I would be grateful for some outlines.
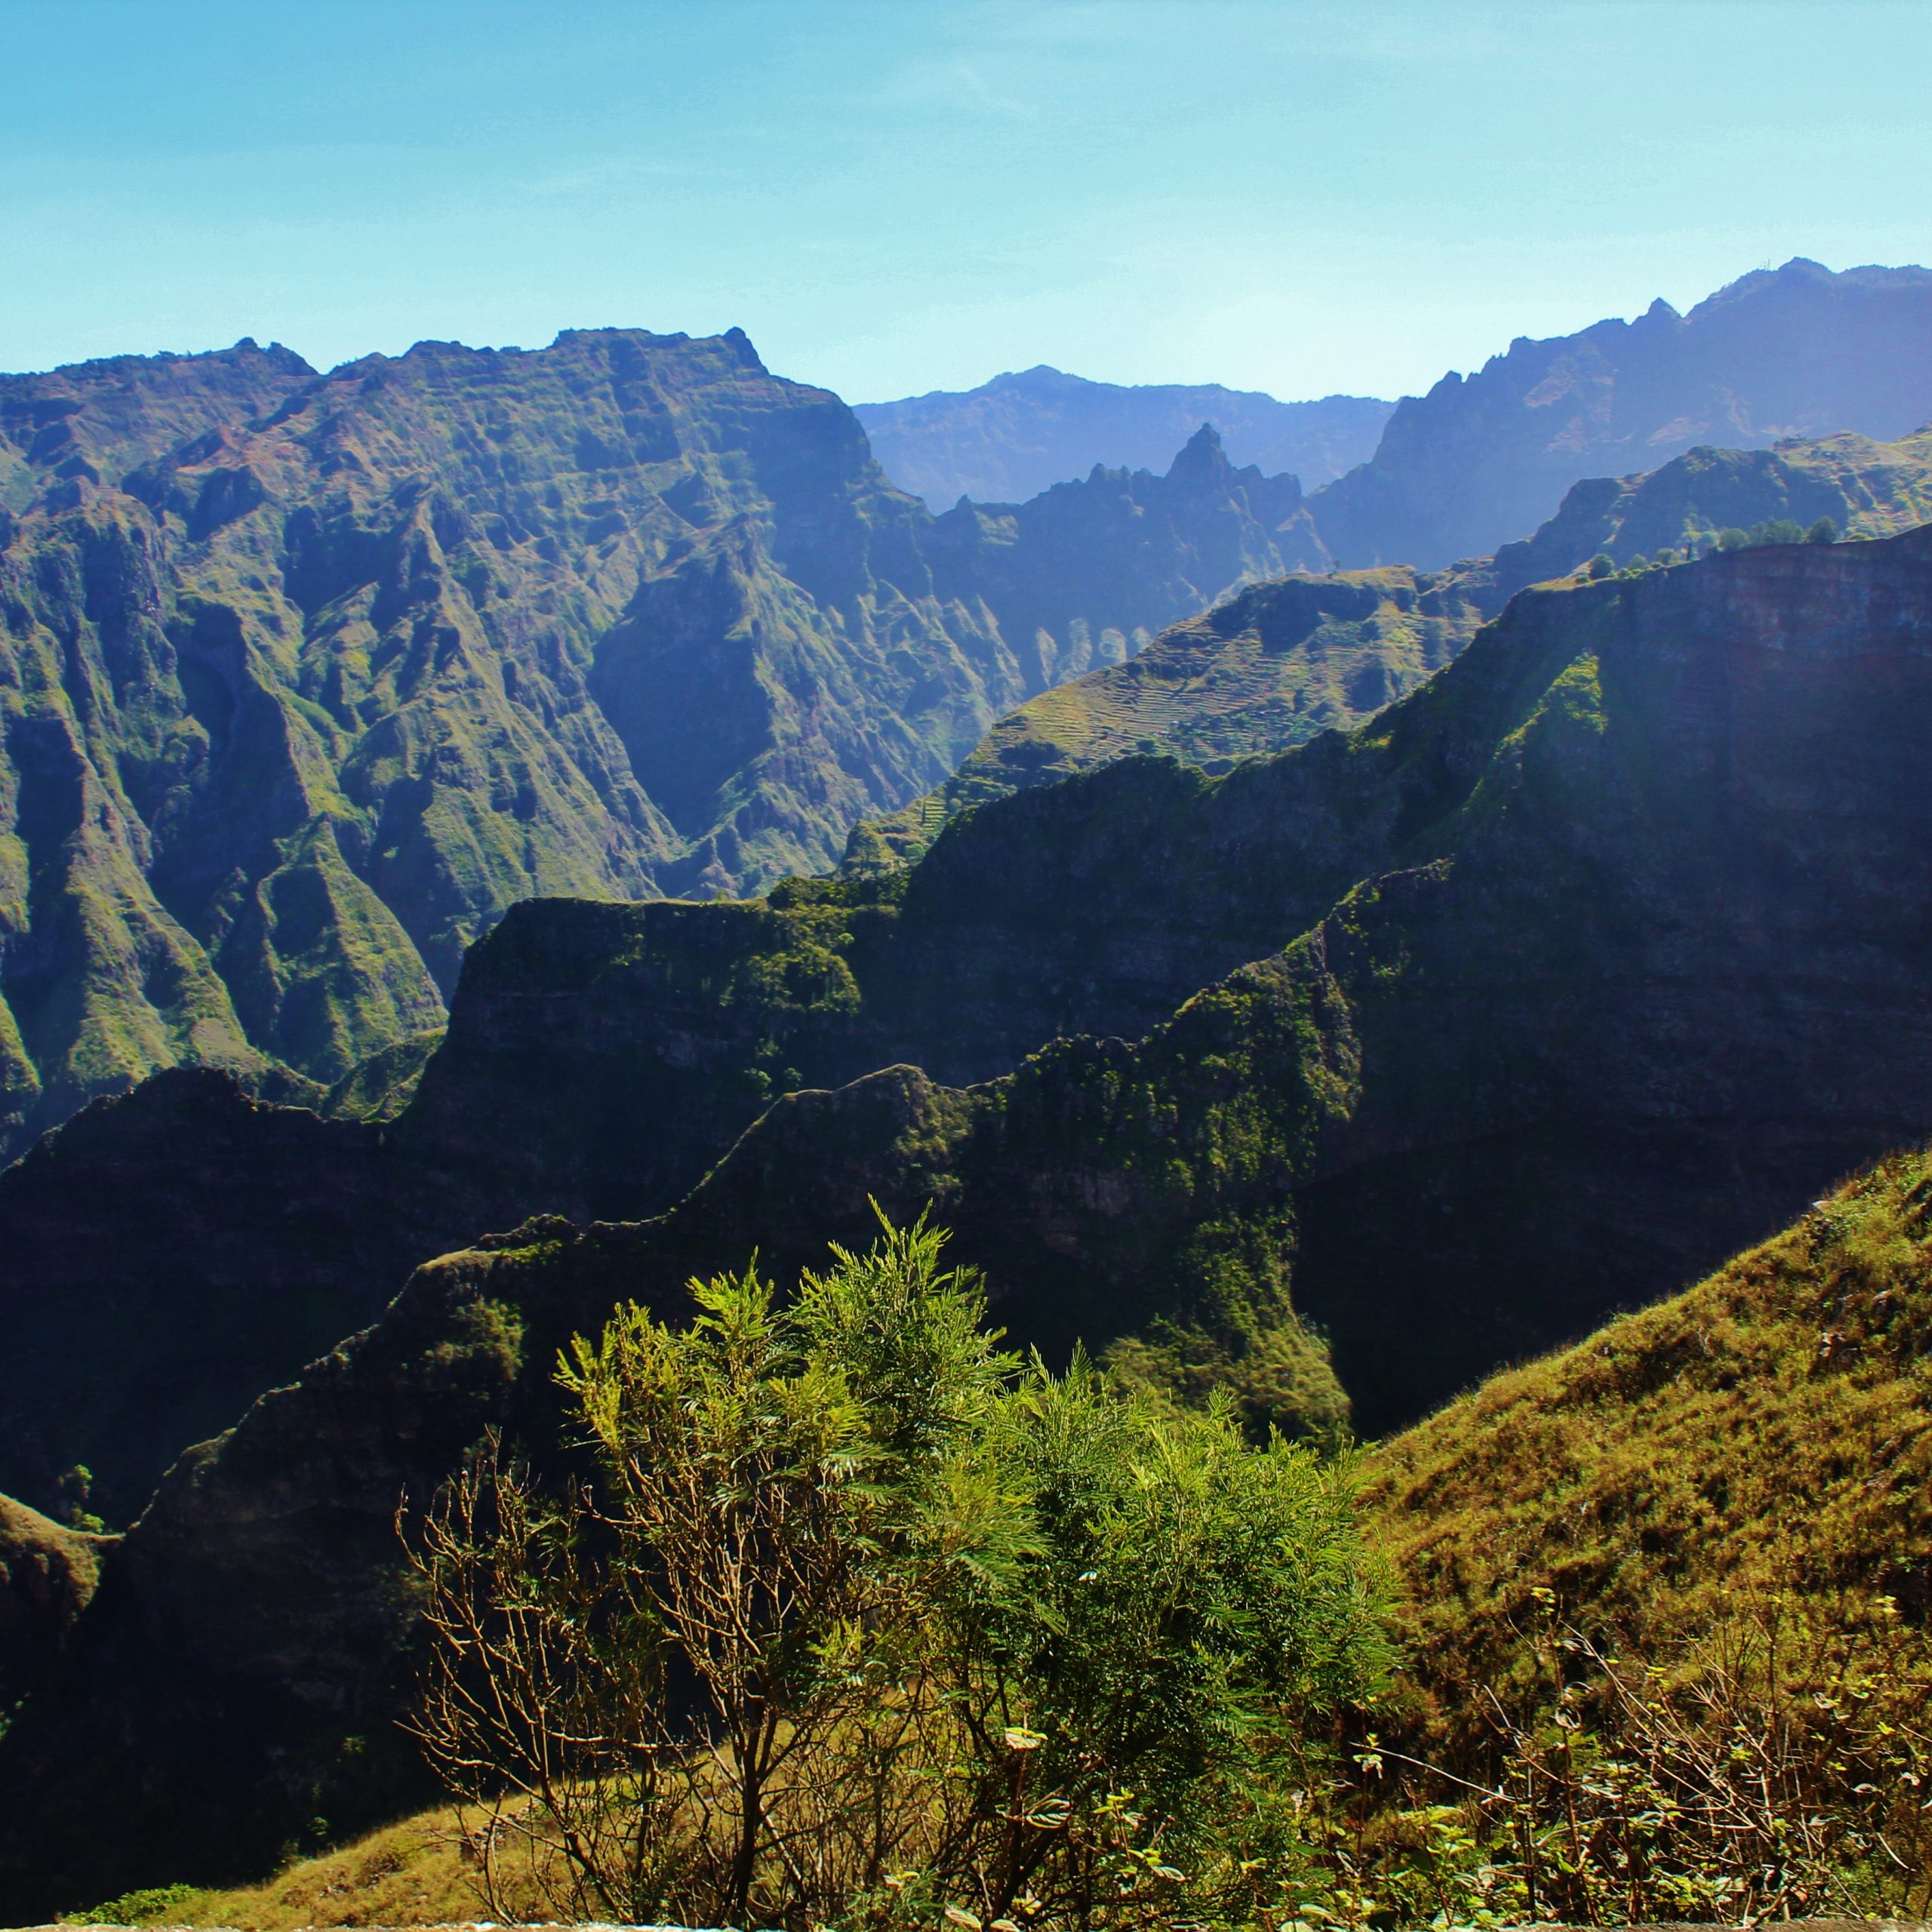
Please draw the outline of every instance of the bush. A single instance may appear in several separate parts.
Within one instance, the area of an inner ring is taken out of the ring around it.
[[[1819,545],[1832,545],[1839,541],[1839,528],[1830,516],[1820,516],[1804,534],[1804,540],[1808,543]]]
[[[133,1890],[86,1912],[67,1915],[61,1922],[94,1925],[160,1926],[192,1923],[195,1906],[202,1896],[198,1888],[185,1883]]]
[[[1601,580],[1614,574],[1616,569],[1615,563],[1608,553],[1601,552],[1590,559],[1585,568],[1585,573],[1592,580]]]
[[[692,1285],[698,1318],[675,1331],[634,1306],[574,1349],[558,1374],[589,1459],[567,1481],[546,1484],[489,1444],[438,1501],[417,1558],[435,1646],[418,1729],[454,1791],[484,1810],[482,1883],[494,1909],[503,1859],[520,1855],[561,1917],[715,1924],[1075,1921],[1102,1927],[1251,1897],[1254,1848],[1280,1836],[1281,1807],[1258,1794],[1266,1756],[1370,1681],[1381,1663],[1378,1595],[1354,1530],[1349,1466],[1280,1439],[1248,1446],[1225,1404],[1197,1414],[1119,1391],[1081,1360],[1060,1377],[997,1351],[977,1277],[940,1267],[943,1235],[921,1223],[804,1278],[789,1308],[755,1272]]]
[[[1730,526],[1720,531],[1716,537],[1716,547],[1721,551],[1730,552],[1740,550],[1751,546],[1752,540],[1749,533],[1743,529]]]
[[[1815,1915],[1914,1917],[1932,1908],[1932,1824],[1922,1801],[1932,1757],[1925,1684],[1912,1638],[1887,1599],[1873,1620],[1815,1627],[1777,1595],[1747,1599],[1700,1642],[1666,1660],[1635,1660],[1560,1621],[1549,1589],[1535,1591],[1547,1620],[1537,1646],[1541,1681],[1517,1709],[1506,1709],[1491,1687],[1470,1685],[1470,1695],[1487,1705],[1494,1750],[1454,1776],[1383,1748],[1373,1733],[1353,1754],[1354,1777],[1331,1778],[1312,1813],[1309,1863],[1296,1875],[1304,1915],[1360,1925],[1391,1915],[1399,1923],[1500,1926],[1542,1921],[1598,1925],[1690,1921],[1742,1924]]]

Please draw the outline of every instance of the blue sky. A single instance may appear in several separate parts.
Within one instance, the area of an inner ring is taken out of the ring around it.
[[[1112,381],[1217,380],[1289,396],[1415,390],[1527,334],[1558,334],[1664,297],[1683,307],[1737,274],[1802,253],[1832,265],[1932,260],[1932,5],[1795,0],[1607,0],[1518,7],[1243,0],[560,0],[519,5],[408,0],[0,0],[0,368],[24,369],[112,352],[281,339],[321,366],[428,337],[534,346],[564,327],[622,324],[699,333],[743,325],[772,368],[864,401],[979,381],[1041,361]]]

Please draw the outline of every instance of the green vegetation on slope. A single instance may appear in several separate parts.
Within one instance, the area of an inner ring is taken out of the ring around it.
[[[997,797],[1134,755],[1161,752],[1217,774],[1243,758],[1280,752],[1328,729],[1351,730],[1429,676],[1458,651],[1484,620],[1482,571],[1426,574],[1395,568],[1318,577],[1297,576],[1244,590],[1203,616],[1171,627],[1133,660],[1058,686],[1003,718],[945,784],[889,817],[856,826],[848,844],[843,871],[863,877],[916,857],[951,817]]]
[[[1367,1537],[1389,1563],[1403,1668],[1392,1698],[1355,1720],[1381,1737],[1325,1765],[1304,1758],[1272,1773],[1314,1794],[1260,1883],[1340,1924],[1507,1924],[1557,1915],[1601,1923],[1674,1909],[1721,1917],[1755,1909],[1909,1913],[1923,1906],[1924,1873],[1887,1857],[1875,1834],[1911,1860],[1924,1847],[1914,1783],[1927,1772],[1926,1618],[1932,1534],[1922,1499],[1932,1467],[1932,1156],[1920,1150],[1887,1158],[1820,1199],[1799,1221],[1696,1285],[1547,1359],[1505,1371],[1366,1457],[1361,1505]],[[400,1924],[473,1915],[481,1894],[485,1825],[432,1810],[239,1893],[168,1894],[167,1917],[275,1931],[324,1922]],[[544,1874],[504,1857],[495,1872],[499,1908],[533,1912]]]
[[[1465,1746],[1481,1728],[1481,1687],[1515,1695],[1534,1681],[1537,1638],[1548,1607],[1607,1648],[1667,1658],[1709,1635],[1752,1599],[1780,1598],[1798,1619],[1836,1629],[1903,1613],[1924,1666],[1924,1618],[1932,1601],[1932,1523],[1924,1508],[1932,1451],[1932,1159],[1923,1152],[1893,1156],[1821,1199],[1801,1220],[1672,1300],[1616,1321],[1574,1349],[1503,1374],[1378,1449],[1370,1460],[1364,1508],[1399,1571],[1410,1675],[1428,1696],[1427,1729]]]
[[[1567,495],[1559,511],[1528,540],[1503,546],[1494,561],[1498,589],[1506,593],[1533,582],[1564,576],[1601,556],[1620,568],[1666,555],[1682,558],[1708,550],[1729,534],[1781,525],[1792,542],[1825,520],[1844,538],[1885,537],[1932,520],[1932,429],[1889,444],[1847,432],[1810,442],[1785,441],[1770,450],[1747,451],[1699,448],[1644,475],[1579,482]]]
[[[57,1522],[5,1496],[0,1494],[0,1735],[3,1735],[18,1700],[51,1669],[98,1585],[103,1555],[112,1546],[109,1538]],[[84,1503],[86,1471],[75,1470],[69,1484]]]
[[[439,1024],[466,947],[520,899],[728,894],[829,863],[854,822],[924,793],[1012,706],[1251,577],[1319,555],[1291,478],[1266,485],[1204,446],[1163,478],[1107,472],[1029,504],[937,519],[884,481],[855,419],[833,395],[771,377],[740,332],[707,340],[614,331],[570,334],[531,353],[431,343],[317,376],[281,351],[114,362],[0,380],[7,497],[0,530],[0,1160],[85,1102],[173,1063],[220,1065],[282,1097],[312,1100],[374,1052]]]

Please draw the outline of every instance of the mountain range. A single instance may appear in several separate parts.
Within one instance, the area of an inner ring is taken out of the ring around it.
[[[369,1281],[344,1279],[374,1323],[258,1395],[234,1428],[181,1456],[104,1567],[54,1694],[0,1742],[6,1858],[45,1877],[106,1809],[131,1883],[189,1843],[209,1875],[263,1859],[300,1817],[346,1826],[408,1801],[420,1776],[385,1730],[410,1633],[390,1521],[398,1493],[420,1497],[487,1423],[540,1451],[554,1423],[554,1349],[626,1295],[675,1310],[686,1277],[740,1261],[749,1238],[781,1278],[887,1211],[941,1214],[1016,1339],[1060,1354],[1081,1338],[1124,1375],[1186,1394],[1212,1386],[1285,1427],[1383,1432],[1493,1369],[1672,1290],[1797,1213],[1847,1168],[1930,1131],[1932,836],[1919,753],[1932,718],[1932,531],[1885,539],[1725,549],[1690,563],[1522,592],[1438,674],[1364,725],[1211,776],[1164,758],[1132,757],[959,814],[911,866],[873,881],[802,881],[760,904],[522,906],[471,953],[449,1036],[411,1103],[450,1171],[511,1212],[520,1184],[595,1215],[614,1186],[665,1205],[622,1222],[540,1218],[422,1267],[390,1307]],[[373,1242],[430,1170],[388,1166],[407,1131],[303,1154],[303,1198],[278,1205],[249,1150],[349,1128],[252,1100],[216,1074],[179,1072],[90,1112],[8,1177],[14,1200],[50,1218],[91,1171],[134,1242],[198,1109],[231,1124],[214,1166],[234,1204],[230,1266],[253,1244],[257,1332],[266,1284],[300,1280],[331,1227]],[[120,1273],[130,1333],[220,1340],[155,1278]],[[17,1303],[5,1318],[57,1389],[8,1388],[9,1412],[60,1414],[77,1374]]]
[[[1312,401],[1283,402],[1266,393],[1229,389],[1217,384],[1124,386],[1093,381],[1041,365],[1023,372],[1003,374],[975,389],[854,405],[879,462],[897,485],[943,509],[963,496],[985,503],[1030,498],[1057,482],[1085,476],[1093,467],[1156,468],[1207,423],[1216,426],[1233,461],[1272,473],[1291,472],[1312,490],[1369,457],[1392,405],[1374,398],[1335,395]]]
[[[572,334],[531,353],[429,343],[318,375],[281,349],[111,361],[0,381],[0,1159],[97,1094],[177,1062],[215,1066],[311,1104],[369,1056],[438,1027],[466,947],[515,900],[546,892],[625,898],[746,891],[835,860],[854,820],[900,804],[946,777],[997,715],[1053,683],[1107,661],[1242,580],[1323,560],[1292,480],[1234,470],[1210,433],[1161,475],[1103,471],[1029,505],[932,515],[884,481],[854,415],[831,394],[770,376],[741,334],[701,340],[614,331]]]
[[[1097,468],[1017,503],[962,501],[937,516],[888,482],[852,411],[765,371],[744,339],[576,333],[531,355],[432,344],[318,375],[281,349],[115,361],[0,382],[0,1074],[10,1112],[0,1222],[0,1913],[38,1915],[133,1884],[243,1877],[429,1799],[424,1767],[395,1725],[422,1634],[396,1534],[487,1429],[542,1466],[560,1450],[556,1351],[628,1299],[681,1315],[689,1279],[758,1259],[783,1283],[889,1217],[937,1216],[1014,1341],[1184,1404],[1224,1398],[1256,1433],[1376,1437],[1367,1509],[1401,1563],[1417,1746],[1477,1751],[1457,1714],[1472,1671],[1521,1677],[1527,1589],[1574,1589],[1595,1615],[1684,1640],[1723,1587],[1921,1589],[1923,1553],[1882,1466],[1913,1426],[1924,1157],[1887,1155],[1932,1136],[1931,430],[1922,431],[1932,276],[1792,263],[1675,314],[1530,345],[1398,410],[1374,459],[1309,495],[1195,427],[1166,470]],[[1830,1518],[1734,1561],[1749,1523],[1773,1520],[1786,1463]],[[1609,1321],[1580,1352],[1489,1378]]]
[[[1173,626],[1137,656],[1045,693],[997,725],[952,780],[903,812],[855,829],[839,881],[792,881],[751,904],[635,906],[548,900],[519,906],[466,958],[445,1036],[423,1035],[371,1056],[325,1109],[261,1105],[226,1073],[183,1069],[91,1109],[0,1177],[0,1318],[12,1346],[0,1364],[0,1489],[54,1509],[68,1470],[88,1468],[95,1512],[125,1523],[183,1445],[221,1429],[254,1395],[377,1314],[414,1265],[475,1235],[540,1213],[630,1220],[672,1207],[776,1098],[802,1087],[834,1087],[900,1060],[954,1084],[999,1078],[1055,1037],[1145,1034],[1215,977],[1277,950],[1352,881],[1362,855],[1340,842],[1287,907],[1224,860],[1172,844],[1171,812],[1202,776],[1257,784],[1250,759],[1364,725],[1462,651],[1512,584],[1542,575],[1570,586],[1606,538],[1598,487],[1586,485],[1538,538],[1485,566],[1427,577],[1402,570],[1291,577],[1243,590],[1204,617]],[[1767,526],[1795,506],[1875,533],[1910,521],[1932,484],[1921,451],[1840,438],[1755,455],[1699,451],[1612,494],[1640,530],[1708,545],[1712,513]],[[1065,844],[1057,816],[1011,821],[1007,856],[977,816],[1023,789],[1057,815],[1076,800],[1096,844],[1060,884],[1030,893],[1036,843]],[[1126,759],[1145,775],[1060,798],[1058,781]],[[946,827],[965,819],[930,864],[910,866]]]
[[[1745,449],[1849,431],[1887,441],[1932,424],[1932,273],[1918,267],[1862,267],[1835,273],[1802,257],[1740,278],[1681,315],[1660,299],[1635,321],[1609,319],[1568,336],[1540,340],[1519,338],[1472,374],[1447,374],[1425,395],[1398,403],[1372,458],[1316,493],[1309,506],[1327,549],[1345,565],[1401,562],[1433,569],[1530,536],[1571,485],[1588,477],[1647,472],[1700,445]]]
[[[1042,368],[1000,377],[980,389],[859,407],[880,462],[900,485],[940,502],[1028,494],[1104,461],[1155,464],[1203,421],[1216,424],[1234,459],[1298,475],[1314,527],[1331,559],[1348,568],[1402,565],[1432,571],[1527,538],[1555,512],[1567,488],[1583,479],[1650,472],[1699,445],[1746,451],[1847,432],[1888,441],[1932,425],[1932,273],[1918,267],[1860,267],[1837,273],[1799,257],[1742,277],[1681,314],[1660,299],[1633,322],[1611,318],[1562,337],[1520,338],[1468,377],[1452,371],[1424,394],[1389,404],[1346,396],[1297,405],[1213,387],[1115,388]]]

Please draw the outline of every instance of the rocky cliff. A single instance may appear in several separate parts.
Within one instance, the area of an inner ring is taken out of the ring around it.
[[[95,1095],[177,1062],[224,1068],[271,1096],[313,1098],[370,1055],[439,1025],[464,948],[515,900],[543,893],[622,898],[743,891],[835,859],[852,823],[929,790],[1005,710],[1229,588],[1318,554],[1292,485],[1268,486],[1204,449],[1163,477],[1100,475],[1031,506],[934,519],[884,481],[857,420],[833,395],[770,375],[741,333],[705,340],[611,330],[571,333],[531,353],[431,343],[318,375],[281,349],[97,363],[0,386],[0,1160]]]
[[[1272,474],[1292,473],[1312,490],[1371,456],[1392,405],[1374,398],[1337,395],[1289,404],[1261,392],[1230,390],[1218,384],[1124,386],[1094,382],[1042,365],[1021,372],[1002,374],[976,389],[855,405],[881,463],[896,484],[943,510],[963,495],[983,503],[1027,499],[1100,466],[1131,470],[1157,468],[1205,423],[1217,428],[1235,460]]]
[[[1372,459],[1315,494],[1309,506],[1328,549],[1348,566],[1401,562],[1433,569],[1526,537],[1555,511],[1567,488],[1583,478],[1650,471],[1700,444],[1743,449],[1847,432],[1889,440],[1932,423],[1932,273],[1920,268],[1857,268],[1839,274],[1796,259],[1778,269],[1746,275],[1681,315],[1660,300],[1633,323],[1611,319],[1563,338],[1518,340],[1467,378],[1452,371],[1425,395],[1398,403]]]
[[[110,1561],[62,1678],[0,1746],[0,1837],[17,1910],[72,1891],[91,1820],[115,1812],[125,1863],[94,1883],[215,1875],[268,1856],[297,1817],[342,1825],[408,1794],[412,1772],[388,1730],[408,1635],[389,1518],[492,1420],[543,1453],[553,1346],[628,1294],[674,1309],[688,1273],[740,1261],[754,1241],[780,1274],[866,1227],[870,1197],[900,1215],[934,1203],[1017,1338],[1060,1351],[1077,1336],[1183,1392],[1211,1379],[1263,1416],[1332,1421],[1344,1389],[1369,1433],[1415,1416],[1490,1369],[1671,1290],[1798,1211],[1838,1173],[1932,1128],[1932,809],[1919,771],[1932,713],[1932,531],[1866,543],[1756,549],[1586,586],[1525,592],[1441,675],[1367,725],[1213,777],[1159,760],[1128,760],[962,814],[891,896],[823,885],[789,907],[587,909],[548,957],[592,983],[594,955],[657,993],[665,1063],[698,1057],[718,1001],[768,1014],[774,986],[796,989],[798,1051],[918,1016],[894,1004],[894,958],[962,954],[924,1023],[964,1063],[996,1034],[1004,976],[1025,967],[1030,994],[1060,1037],[992,1080],[898,1066],[779,1100],[672,1212],[627,1226],[540,1222],[424,1267],[377,1323],[258,1401],[232,1432],[183,1459]],[[1137,1039],[1133,1013],[1187,949],[1211,981]],[[527,962],[545,958],[546,909],[522,913]],[[546,1024],[534,970],[525,1020]]]

